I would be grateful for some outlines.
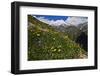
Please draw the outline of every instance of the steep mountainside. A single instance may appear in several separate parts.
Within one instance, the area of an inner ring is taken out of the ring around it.
[[[85,58],[86,56],[86,52],[77,44],[68,37],[68,35],[55,29],[49,25],[38,20],[30,15],[28,15],[28,60],[44,60],[59,59],[74,59]]]
[[[67,25],[53,26],[56,30],[57,30],[66,34],[66,36],[67,34],[69,38],[79,44],[81,47],[82,48],[86,51],[88,51],[87,48],[88,50],[87,46],[88,48],[88,23],[86,22],[81,24],[74,26],[76,25]]]
[[[68,26],[70,27],[66,27],[65,32],[65,34],[66,32],[70,39],[71,39],[75,41],[80,34],[81,33],[81,29],[80,31],[76,26]]]
[[[86,22],[87,23],[79,24],[78,27],[83,33],[84,31],[87,36],[88,32],[87,29],[88,31],[88,23]]]
[[[80,34],[84,32],[87,36],[88,31],[87,33],[88,27],[86,26],[88,26],[87,22],[85,23],[83,23],[76,26],[74,25],[64,25],[56,26],[52,26],[57,30],[63,32],[67,34],[69,38],[75,41],[76,40],[79,35],[80,37]]]

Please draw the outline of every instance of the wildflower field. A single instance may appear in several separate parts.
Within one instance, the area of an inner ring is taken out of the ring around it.
[[[85,54],[86,56],[86,51],[82,48],[81,48],[79,44],[78,44],[74,41],[70,39],[68,35],[62,32],[56,30],[47,24],[40,21],[36,19],[30,15],[28,15],[28,59],[29,61],[38,60],[46,60],[61,59],[77,59],[84,58]]]

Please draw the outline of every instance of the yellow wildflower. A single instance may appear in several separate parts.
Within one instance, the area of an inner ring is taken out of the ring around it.
[[[51,48],[52,49],[54,49],[53,45]]]
[[[52,50],[55,51],[56,51],[56,49]]]
[[[60,50],[62,49],[58,49],[58,52],[62,51]]]
[[[68,36],[64,36],[64,38],[68,38]]]
[[[55,38],[52,39],[55,40]]]
[[[37,34],[37,36],[40,36],[40,34]]]

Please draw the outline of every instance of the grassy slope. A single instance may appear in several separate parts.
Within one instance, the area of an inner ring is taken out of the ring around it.
[[[85,51],[84,50],[80,48],[80,46],[70,39],[69,40],[68,36],[63,33],[57,31],[51,27],[49,25],[39,21],[31,16],[28,16],[28,22],[31,23],[31,26],[28,27],[28,60],[44,60],[59,59],[70,59],[79,58],[83,58],[83,56],[85,53]]]

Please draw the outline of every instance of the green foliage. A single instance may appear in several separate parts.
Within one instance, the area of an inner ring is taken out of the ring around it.
[[[45,60],[60,59],[75,59],[84,58],[81,56],[87,53],[81,48],[80,47],[80,46],[70,39],[69,38],[67,35],[61,32],[56,31],[55,29],[49,26],[49,25],[39,21],[31,16],[29,14],[28,18],[28,22],[33,24],[30,27],[30,23],[28,26],[28,60]]]

